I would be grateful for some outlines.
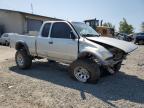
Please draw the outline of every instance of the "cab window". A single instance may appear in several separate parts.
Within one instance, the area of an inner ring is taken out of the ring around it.
[[[59,38],[70,39],[70,34],[72,30],[67,23],[61,22],[57,22],[55,23],[54,23],[52,28],[51,35],[52,38]]]
[[[42,33],[42,37],[48,37],[49,35],[51,24],[52,23],[46,23],[43,28]]]

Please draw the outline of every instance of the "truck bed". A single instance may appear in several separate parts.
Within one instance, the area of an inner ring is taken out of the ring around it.
[[[36,39],[36,36],[22,35],[16,34],[14,34],[10,36],[10,47],[15,48],[16,42],[25,42],[29,49],[31,55],[36,55],[36,44],[35,46],[36,42],[35,43]]]

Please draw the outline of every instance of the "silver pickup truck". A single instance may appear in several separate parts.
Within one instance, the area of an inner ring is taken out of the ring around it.
[[[47,21],[49,22],[44,22],[42,26],[38,36],[37,37],[24,35],[11,35],[10,38],[10,47],[15,48],[17,51],[15,57],[16,63],[18,67],[22,69],[26,69],[30,68],[32,64],[32,60],[36,58],[46,58],[49,60],[51,60],[70,64],[69,68],[70,72],[70,75],[75,79],[83,83],[88,82],[94,83],[98,81],[99,80],[101,75],[106,73],[113,74],[114,74],[120,70],[121,64],[122,62],[130,52],[134,51],[137,47],[136,45],[123,41],[111,38],[104,37],[100,37],[100,35],[94,30],[89,26],[83,23],[78,22],[56,21]]]

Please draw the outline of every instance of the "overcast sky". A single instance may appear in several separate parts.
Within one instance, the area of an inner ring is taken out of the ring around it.
[[[100,20],[104,20],[104,22],[110,22],[115,25],[116,25],[117,30],[119,26],[119,22],[124,18],[126,18],[128,22],[134,26],[136,32],[139,32],[141,23],[144,22],[144,0],[0,0],[0,8],[3,9],[9,9],[14,10],[27,12],[31,12],[31,3],[33,4],[34,12],[34,14],[45,15],[43,16],[54,17],[59,18],[71,21],[83,21],[87,19],[96,18]]]

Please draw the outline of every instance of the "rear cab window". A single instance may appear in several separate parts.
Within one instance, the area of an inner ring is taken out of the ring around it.
[[[51,24],[52,23],[48,23],[44,24],[41,35],[43,37],[48,37],[50,32]]]

